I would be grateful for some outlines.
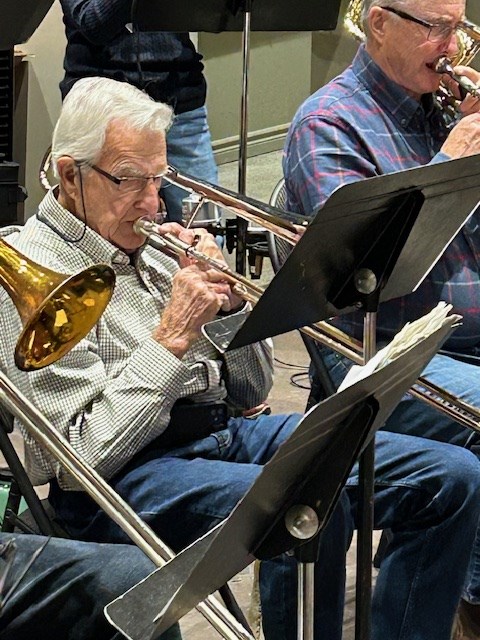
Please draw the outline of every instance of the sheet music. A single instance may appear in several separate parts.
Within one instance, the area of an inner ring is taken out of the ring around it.
[[[404,327],[399,331],[388,345],[381,350],[363,366],[353,365],[337,391],[341,391],[369,375],[373,372],[383,367],[411,348],[421,340],[427,337],[453,319],[456,325],[461,319],[461,315],[455,314],[449,315],[452,309],[452,305],[442,301],[427,314],[412,322],[406,323]]]

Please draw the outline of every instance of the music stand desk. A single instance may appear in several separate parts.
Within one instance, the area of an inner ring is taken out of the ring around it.
[[[355,288],[355,275],[359,269],[366,268],[375,271],[379,282],[377,303],[410,294],[426,276],[479,202],[480,156],[476,155],[380,176],[345,185],[336,190],[317,214],[234,337],[224,329],[236,321],[236,315],[205,325],[209,333],[218,321],[224,341],[218,345],[221,350],[230,350],[319,321],[366,307],[367,296],[362,296]]]
[[[165,3],[158,0],[139,0],[136,12],[136,23],[139,29],[147,31],[202,32],[242,31],[244,27],[243,16],[247,3],[243,1],[219,0],[188,0],[172,3]],[[252,0],[251,5],[251,31],[299,31],[332,30],[336,28],[340,6],[340,0],[322,0],[315,2],[308,0],[299,0],[295,3],[276,0]]]
[[[2,16],[0,22],[0,50],[12,48],[14,45],[22,43],[28,40],[42,21],[53,3],[53,0],[5,0],[2,3]]]

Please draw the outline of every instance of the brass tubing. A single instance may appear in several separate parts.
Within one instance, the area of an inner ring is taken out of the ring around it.
[[[52,363],[63,356],[83,338],[97,322],[110,300],[114,287],[115,275],[111,267],[104,265],[93,265],[76,274],[70,276],[53,271],[33,261],[21,253],[0,237],[0,283],[12,300],[20,316],[23,326],[23,330],[17,342],[15,353],[15,363],[19,369],[27,371],[39,369]]]
[[[298,232],[294,225],[303,226],[308,225],[308,219],[298,214],[282,211],[241,195],[231,193],[227,190],[181,173],[170,166],[164,180],[200,195],[205,199],[229,211],[233,214],[248,220],[274,233],[291,243],[295,243],[298,239]]]
[[[41,445],[45,447],[95,501],[122,529],[129,537],[147,556],[157,567],[161,567],[175,555],[152,530],[90,465],[86,463],[70,444],[53,426],[28,400],[0,370],[0,400],[14,416],[20,420],[30,435]],[[196,607],[222,636],[228,640],[253,640],[251,636],[219,601],[212,595]]]
[[[480,88],[466,76],[457,74],[454,69],[451,60],[442,55],[432,66],[433,70],[440,74],[445,74],[451,77],[461,87],[469,94],[476,98],[480,98]]]
[[[258,301],[264,290],[243,276],[230,269],[227,265],[214,259],[199,251],[194,247],[169,234],[161,234],[161,226],[140,217],[134,224],[134,229],[138,234],[146,237],[155,247],[178,256],[187,255],[212,268],[220,270],[225,276],[227,280],[233,284],[235,293],[244,299],[254,304]],[[446,414],[452,419],[467,427],[480,432],[480,410],[458,399],[453,395],[434,385],[421,376],[409,391],[412,396],[423,401],[427,404]],[[364,365],[362,344],[327,322],[323,321],[298,329],[304,334],[360,365]],[[436,393],[438,397],[432,397],[431,393]]]

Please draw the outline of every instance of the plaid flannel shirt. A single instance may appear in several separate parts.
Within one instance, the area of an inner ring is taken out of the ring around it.
[[[314,215],[335,189],[345,184],[366,178],[450,159],[440,149],[448,134],[441,112],[436,108],[430,95],[423,96],[422,102],[416,101],[381,71],[362,45],[350,67],[306,100],[296,113],[287,136],[283,162],[287,191],[287,210]],[[453,303],[455,311],[463,316],[463,324],[452,335],[447,344],[449,349],[467,352],[480,343],[480,285],[479,270],[480,248],[480,213],[478,209],[448,247],[439,261],[415,293],[381,304],[377,319],[377,336],[380,341],[389,341],[407,321],[412,321],[428,312],[441,300]],[[363,336],[363,313],[342,315],[334,323],[359,340]]]

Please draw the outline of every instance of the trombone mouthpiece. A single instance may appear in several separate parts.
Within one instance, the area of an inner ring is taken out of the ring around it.
[[[454,70],[451,62],[447,57],[443,56],[430,66],[433,70],[440,74],[447,74],[459,85],[462,99],[468,94],[480,99],[480,88],[466,76],[457,74]]]
[[[449,75],[453,75],[454,73],[453,67],[451,61],[446,56],[442,56],[436,60],[431,66],[434,71],[440,74],[444,74],[445,73]]]

